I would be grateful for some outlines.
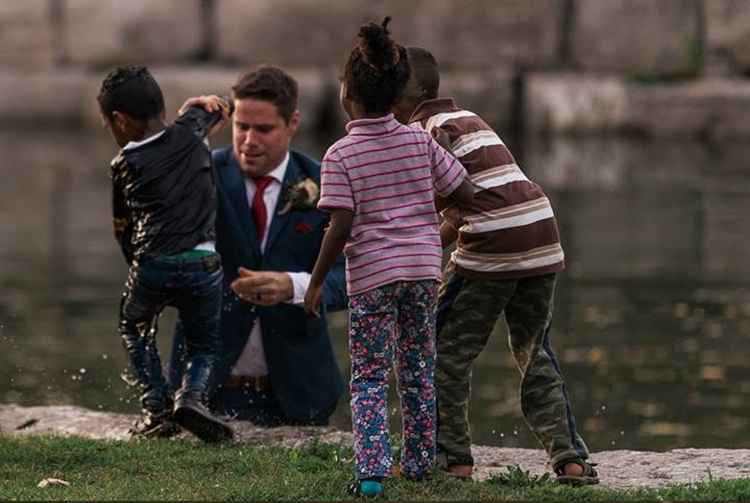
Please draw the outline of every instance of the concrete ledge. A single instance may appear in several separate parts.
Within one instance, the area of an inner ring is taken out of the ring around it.
[[[50,4],[49,0],[24,0],[22,1],[8,1],[0,2],[0,66],[11,66],[19,69],[51,66],[54,62],[57,54],[55,44],[56,33],[51,23],[48,8]]]
[[[107,70],[97,71],[79,69],[63,71],[0,71],[0,93],[8,98],[0,102],[0,118],[18,125],[72,125],[88,127],[101,127],[96,97]],[[443,80],[443,88],[446,94],[455,96],[460,105],[481,113],[488,121],[503,128],[508,127],[512,121],[513,89],[513,75],[509,70],[447,73]],[[300,93],[299,106],[303,117],[301,132],[318,131],[328,133],[332,129],[343,134],[343,126],[347,120],[338,102],[338,73],[332,68],[291,67],[286,70],[299,82]],[[229,94],[239,75],[250,67],[228,67],[194,66],[189,67],[153,66],[151,70],[164,92],[168,119],[173,119],[178,108],[187,97],[208,93]]]
[[[21,125],[46,126],[67,124],[72,125],[82,125],[86,100],[95,101],[96,93],[92,95],[88,92],[88,78],[85,73],[78,71],[15,71],[0,72],[0,94],[3,98],[0,102],[0,117],[6,125]]]
[[[750,105],[750,81],[738,79],[704,79],[673,84],[657,83],[640,83],[619,77],[590,76],[569,74],[535,74],[528,77],[525,113],[529,130],[535,133],[556,134],[597,135],[615,133],[637,133],[648,137],[663,138],[730,140],[750,139],[750,123],[744,119],[744,112]]]
[[[442,95],[455,97],[459,105],[476,112],[505,135],[517,123],[524,122],[527,131],[535,134],[594,135],[630,133],[657,138],[740,141],[750,138],[750,125],[745,112],[750,106],[750,80],[713,78],[672,84],[639,82],[619,77],[556,73],[532,73],[519,82],[510,67],[495,70],[445,71],[442,80]],[[6,98],[0,104],[0,118],[15,125],[83,125],[87,127],[100,127],[96,97],[105,71],[97,72],[78,69],[58,71],[17,70],[0,72],[0,91]],[[342,132],[346,119],[338,103],[338,73],[332,68],[292,67],[287,70],[298,80],[300,87],[300,109],[303,115],[302,131],[313,131],[325,134]],[[156,66],[151,69],[165,92],[168,118],[173,118],[179,106],[187,97],[209,93],[229,94],[232,84],[247,67],[175,66]]]
[[[469,2],[457,2],[450,0],[383,0],[376,2],[365,0],[252,0],[218,0],[217,5],[217,59],[231,64],[273,62],[284,65],[331,65],[343,69],[360,25],[369,20],[380,22],[386,14],[392,17],[391,29],[396,40],[405,45],[419,45],[431,49],[444,68],[458,67],[485,68],[491,64],[516,64],[528,67],[539,67],[557,63],[562,30],[563,0],[503,0],[502,5],[496,0],[473,0]]]
[[[65,26],[63,43],[68,59],[75,64],[99,68],[129,63],[148,64],[169,62],[174,63],[194,58],[201,48],[202,38],[198,0],[161,0],[157,1],[135,0],[65,0]]]
[[[643,75],[660,77],[677,76],[691,76],[699,74],[702,68],[702,36],[700,24],[701,4],[695,0],[576,0],[574,18],[570,34],[574,61],[585,71],[604,72],[625,75]]]
[[[592,460],[599,464],[601,487],[619,489],[656,488],[719,479],[736,479],[750,477],[750,449],[677,449],[665,452],[618,450],[592,453]],[[138,416],[98,412],[71,406],[25,407],[12,404],[0,406],[0,429],[4,435],[69,435],[108,440],[126,440],[128,427]],[[302,427],[258,428],[249,423],[237,421],[233,423],[239,440],[257,445],[277,445],[294,448],[310,441],[350,445],[353,441],[351,433],[328,428]],[[505,472],[505,466],[518,465],[536,475],[548,472],[546,453],[540,449],[532,449],[472,446],[475,462],[475,479],[484,480],[497,473]]]
[[[750,71],[750,53],[747,49],[750,44],[750,10],[745,0],[704,0],[706,15],[707,37],[707,53],[710,58],[717,58],[724,67],[726,73],[743,74],[747,75]]]
[[[583,76],[571,73],[555,74],[541,74],[530,74],[527,79],[524,112],[528,130],[537,133],[556,133],[599,134],[621,130],[627,126],[628,116],[628,92],[626,83],[621,79],[614,77],[605,77]]]

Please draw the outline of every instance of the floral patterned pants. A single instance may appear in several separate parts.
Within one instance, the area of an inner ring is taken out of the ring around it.
[[[349,344],[352,365],[350,387],[357,478],[386,477],[391,474],[392,465],[387,404],[389,373],[393,364],[397,367],[398,390],[401,402],[403,442],[400,465],[401,473],[407,478],[420,479],[433,468],[436,445],[436,404],[434,382],[435,356],[435,317],[438,281],[433,280],[398,281],[350,297],[349,304],[350,321]]]

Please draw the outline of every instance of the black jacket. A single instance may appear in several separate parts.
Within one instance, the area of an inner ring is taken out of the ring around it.
[[[199,243],[215,240],[216,188],[210,152],[203,141],[211,126],[222,117],[219,112],[209,114],[201,108],[193,107],[163,131],[161,136],[142,145],[122,149],[111,165],[111,176],[113,184],[113,219],[115,235],[129,264],[134,260],[161,255],[171,255],[192,249]]]

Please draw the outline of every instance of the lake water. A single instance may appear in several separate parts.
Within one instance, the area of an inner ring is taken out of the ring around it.
[[[750,230],[745,219],[750,210],[750,147],[617,139],[551,139],[510,143],[528,174],[546,189],[558,216],[568,267],[560,279],[551,339],[563,366],[581,432],[593,451],[617,448],[661,450],[682,447],[749,447],[750,387]],[[0,403],[74,404],[102,410],[138,412],[138,403],[118,377],[126,358],[115,329],[118,300],[126,269],[112,236],[108,163],[115,152],[110,139],[101,131],[6,131],[1,133],[0,194]],[[475,369],[472,420],[475,443],[502,446],[537,447],[522,418],[517,397],[520,376],[507,349],[505,325],[500,324]],[[348,369],[344,314],[333,316],[333,339],[342,369]],[[160,346],[166,356],[174,317],[169,311],[161,323]],[[334,417],[335,425],[349,429],[348,401],[341,401]],[[298,144],[311,155],[321,155],[325,142],[309,138]]]

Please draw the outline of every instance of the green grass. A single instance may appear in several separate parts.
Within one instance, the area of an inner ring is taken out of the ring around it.
[[[24,438],[0,437],[0,500],[336,500],[349,499],[345,491],[352,478],[352,453],[350,448],[314,443],[300,449],[268,448],[243,444],[208,446],[187,441],[107,442],[76,438],[34,437]],[[690,486],[679,486],[663,490],[611,491],[600,488],[572,488],[559,486],[550,476],[533,476],[517,467],[509,467],[506,472],[486,482],[468,483],[438,475],[431,481],[419,483],[396,479],[386,481],[386,498],[396,500],[487,500],[564,501],[745,500],[750,499],[750,480],[723,481],[717,480]],[[70,487],[53,486],[39,489],[37,485],[43,478],[57,478],[69,481]]]

